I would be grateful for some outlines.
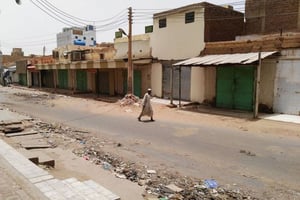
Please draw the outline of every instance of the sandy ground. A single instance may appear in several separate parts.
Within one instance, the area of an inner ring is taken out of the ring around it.
[[[296,124],[266,120],[261,119],[257,120],[252,120],[252,113],[225,111],[216,110],[215,112],[209,110],[210,114],[205,113],[206,111],[202,109],[193,108],[185,109],[171,108],[163,104],[157,103],[152,103],[154,111],[154,120],[160,120],[178,122],[183,122],[187,124],[196,124],[200,123],[209,126],[230,127],[237,130],[241,130],[247,132],[254,132],[264,134],[273,134],[285,137],[300,137],[300,125]],[[96,165],[73,154],[72,150],[80,144],[67,143],[63,138],[57,148],[41,150],[48,155],[56,160],[56,167],[48,170],[57,178],[62,179],[72,177],[82,180],[92,179],[111,190],[125,200],[142,199],[143,187],[124,179],[115,178],[112,173]],[[61,95],[57,98],[43,100],[47,106],[68,107],[75,107],[83,111],[91,111],[96,114],[104,113],[108,115],[117,115],[128,116],[136,118],[139,114],[141,109],[139,105],[135,104],[128,106],[120,106],[120,102],[110,103],[100,101],[96,101],[90,98],[84,99]],[[118,153],[118,149],[113,145],[113,141],[107,141],[106,149]],[[18,148],[18,144],[22,138],[5,139],[11,144]],[[31,89],[21,90],[30,94],[34,92],[42,93]],[[9,93],[18,91],[14,89],[5,88]]]

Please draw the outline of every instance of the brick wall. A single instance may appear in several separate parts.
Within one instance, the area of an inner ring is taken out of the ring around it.
[[[235,36],[242,35],[244,31],[244,14],[233,10],[234,9],[219,6],[215,6],[211,4],[206,4],[205,9],[205,42],[224,41],[235,40]]]
[[[245,30],[247,35],[256,34],[261,34],[280,33],[281,28],[283,32],[299,31],[298,21],[299,9],[299,4],[300,0],[246,0],[245,14],[246,18],[246,23]]]

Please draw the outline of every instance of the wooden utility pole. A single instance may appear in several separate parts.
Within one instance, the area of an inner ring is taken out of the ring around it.
[[[261,52],[259,52],[258,55],[258,63],[259,63],[257,67],[256,78],[255,96],[255,100],[254,109],[253,118],[258,118],[258,113],[259,101],[260,89],[260,85],[261,77],[260,79],[261,73],[261,66],[262,62],[261,57]]]
[[[130,6],[128,9],[128,20],[129,25],[128,34],[128,72],[127,89],[127,93],[130,94],[134,94],[133,87],[133,72],[132,55],[132,9]]]

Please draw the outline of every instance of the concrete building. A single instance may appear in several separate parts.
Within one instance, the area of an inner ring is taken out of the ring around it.
[[[243,34],[244,26],[244,14],[234,10],[231,6],[223,7],[204,2],[202,2],[154,14],[153,19],[153,32],[151,35],[151,42],[152,56],[158,60],[158,63],[155,70],[157,79],[161,77],[163,79],[154,81],[158,90],[153,91],[157,96],[165,98],[170,98],[171,92],[171,77],[173,77],[173,97],[178,99],[180,94],[182,99],[194,101],[203,101],[202,77],[206,76],[210,74],[209,69],[196,69],[187,67],[183,67],[178,70],[172,71],[172,64],[187,58],[198,56],[203,49],[206,42],[222,41],[235,40],[235,37]],[[179,94],[179,76],[182,76],[181,88],[183,93]]]
[[[300,0],[246,0],[245,11],[246,25],[245,27],[246,35],[261,34],[271,34],[283,32],[296,32],[300,30]]]
[[[148,33],[140,35],[136,35],[132,37],[132,49],[133,71],[133,93],[137,96],[142,97],[145,92],[146,92],[148,88],[152,87],[153,95],[161,94],[161,88],[157,84],[156,80],[161,80],[161,77],[157,75],[155,64],[156,65],[152,57],[152,50],[150,44],[151,33]],[[124,68],[128,67],[128,37],[122,37],[120,38],[115,38],[114,42],[114,46],[116,50],[116,54],[114,57],[115,60],[120,61],[124,61]],[[124,84],[127,91],[127,71],[124,71]]]
[[[300,33],[292,35],[288,34],[284,35],[268,35],[256,40],[239,41],[219,42],[207,43],[201,57],[191,58],[175,65],[186,66],[193,68],[208,69],[212,71],[212,76],[207,76],[203,77],[203,84],[205,101],[220,108],[226,108],[252,111],[257,103],[260,112],[271,112],[298,115],[300,114],[300,97],[299,93],[300,83]],[[259,52],[261,52],[261,65],[259,68]]]
[[[69,45],[89,46],[96,46],[96,32],[95,27],[91,25],[87,25],[86,27],[79,27],[63,28],[63,30],[62,32],[57,34],[57,47],[59,47]]]

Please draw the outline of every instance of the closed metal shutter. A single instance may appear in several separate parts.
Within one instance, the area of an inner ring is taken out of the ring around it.
[[[216,106],[222,108],[226,108],[244,110],[253,111],[253,104],[254,82],[254,66],[243,66],[239,67],[239,66],[232,67],[231,65],[227,67],[217,67],[217,87]]]

